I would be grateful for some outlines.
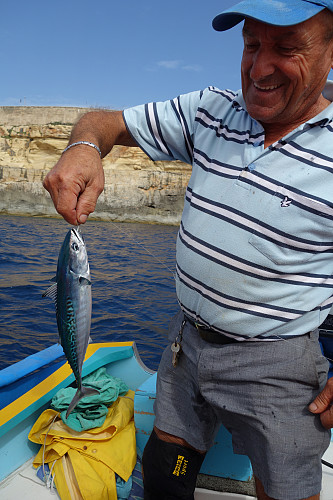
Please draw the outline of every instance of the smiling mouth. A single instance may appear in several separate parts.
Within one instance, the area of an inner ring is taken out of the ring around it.
[[[267,91],[274,90],[280,87],[280,85],[274,85],[266,86],[260,85],[254,82],[253,83],[254,87],[259,90],[262,91]]]

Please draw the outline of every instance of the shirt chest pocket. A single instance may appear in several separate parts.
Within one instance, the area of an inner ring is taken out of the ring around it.
[[[272,197],[269,205],[261,215],[259,224],[254,229],[249,239],[249,243],[272,262],[280,266],[299,266],[315,259],[324,260],[332,260],[333,244],[333,219],[329,212],[330,208],[312,200],[306,207],[286,195],[277,192]],[[299,272],[306,272],[306,269],[298,269]]]

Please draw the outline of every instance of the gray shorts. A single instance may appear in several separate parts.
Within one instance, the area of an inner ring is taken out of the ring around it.
[[[198,450],[209,450],[221,423],[232,433],[234,453],[247,455],[251,461],[254,473],[261,481],[267,494],[279,500],[299,500],[319,493],[321,488],[321,458],[330,441],[330,431],[324,430],[319,418],[308,411],[307,407],[326,383],[328,364],[322,354],[316,333],[312,332],[301,337],[272,342],[242,342],[224,345],[211,344],[201,339],[195,327],[187,322],[184,329],[182,345],[183,350],[176,367],[172,367],[172,354],[170,346],[165,349],[159,367],[157,381],[157,397],[155,405],[156,425],[159,429],[182,438]],[[169,332],[170,343],[175,340],[184,314],[178,313],[171,322]]]

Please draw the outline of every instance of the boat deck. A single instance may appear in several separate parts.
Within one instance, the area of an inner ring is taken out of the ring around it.
[[[52,498],[56,500],[60,498],[55,489],[48,489],[45,485],[36,475],[36,471],[32,466],[32,460],[30,460],[12,474],[1,483],[0,484],[0,497],[9,500],[15,500],[18,498],[23,498],[26,500],[36,500],[37,497],[40,500],[48,500]],[[219,492],[201,487],[196,489],[195,496],[195,500],[255,500],[255,497],[238,493],[224,492]],[[216,478],[214,484],[216,485],[220,478]],[[203,485],[206,479],[203,479],[202,487]],[[212,482],[210,482],[210,487],[212,487]]]
[[[37,478],[36,471],[32,466],[32,460],[30,460],[0,483],[0,497],[9,500],[15,500],[22,497],[26,500],[36,500],[36,498],[41,500],[56,499],[60,499],[55,489],[49,490],[42,481]],[[198,482],[198,487],[195,493],[195,500],[255,500],[253,483],[250,481],[245,483],[226,479],[200,475]],[[321,495],[321,500],[333,500],[333,469],[323,465],[323,491]],[[333,464],[333,443],[332,441],[330,447],[324,455],[324,459]]]

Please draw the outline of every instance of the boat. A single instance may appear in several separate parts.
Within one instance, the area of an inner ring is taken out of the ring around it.
[[[48,409],[52,398],[61,389],[69,387],[74,381],[74,376],[60,345],[56,344],[22,360],[0,371],[0,499],[13,500],[21,497],[27,500],[54,498],[60,498],[52,481],[46,481],[38,476],[32,463],[41,446],[30,441],[28,437],[32,427],[43,412]],[[137,452],[140,457],[152,429],[154,421],[153,405],[156,393],[156,373],[145,366],[139,355],[135,342],[115,342],[111,343],[92,343],[88,345],[82,375],[84,377],[103,367],[110,376],[120,378],[134,393],[134,416]],[[221,426],[214,445],[205,458],[198,479],[194,500],[254,500],[255,496],[251,465],[247,457],[233,454],[231,437],[226,429]],[[323,463],[323,485],[321,500],[333,500],[333,469]],[[333,463],[333,440],[323,458],[327,464]],[[135,469],[140,477],[140,462],[139,458]]]

